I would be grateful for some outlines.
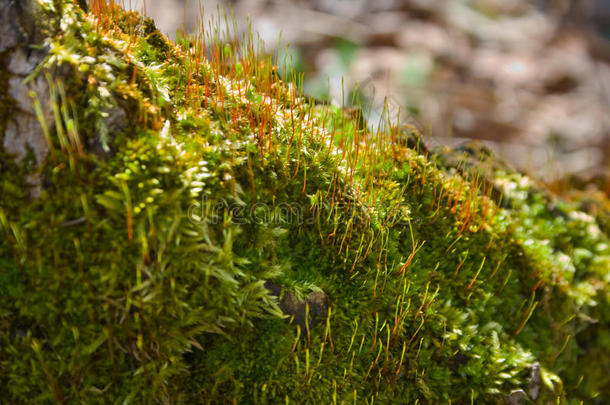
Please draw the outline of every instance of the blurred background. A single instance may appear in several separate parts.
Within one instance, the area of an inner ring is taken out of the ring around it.
[[[264,40],[267,51],[281,52],[304,77],[304,90],[308,95],[341,103],[342,96],[349,105],[356,85],[359,100],[372,122],[376,122],[386,99],[390,116],[395,119],[400,110],[400,122],[417,126],[424,135],[426,144],[455,146],[472,139],[480,140],[512,166],[550,182],[568,178],[586,182],[597,179],[610,186],[610,9],[610,0],[284,0],[236,0],[224,2],[215,0],[123,0],[128,6],[149,15],[169,38],[175,38],[177,31],[190,30],[197,24],[201,4],[204,10],[204,21],[213,18],[221,7],[233,9],[238,29],[244,31],[250,28]]]

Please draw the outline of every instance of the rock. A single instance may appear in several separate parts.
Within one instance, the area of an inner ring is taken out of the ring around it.
[[[307,303],[309,306],[310,315],[311,313],[314,317],[314,323],[316,319],[325,318],[328,314],[328,299],[327,295],[323,292],[314,291],[309,294],[307,299]]]
[[[0,11],[0,52],[4,52],[7,50],[15,47],[24,40],[23,30],[18,27],[15,27],[15,21],[17,21],[17,8],[14,1],[13,1],[3,5]]]
[[[518,405],[523,403],[527,397],[527,395],[522,389],[512,390],[511,392],[507,398],[508,399],[504,402],[508,405]]]
[[[7,90],[0,102],[3,106],[1,118],[5,121],[0,123],[2,146],[5,151],[14,156],[17,162],[21,163],[31,153],[37,167],[43,163],[49,151],[49,147],[32,102],[31,93],[35,94],[40,102],[43,118],[50,124],[53,116],[50,105],[48,84],[44,76],[40,75],[25,83],[24,81],[46,57],[47,51],[41,44],[49,32],[54,32],[54,21],[46,19],[38,5],[28,0],[22,1],[7,1],[0,11],[0,69],[4,73],[1,77],[2,84]],[[41,179],[39,174],[33,173],[28,176],[28,181],[32,186],[30,195],[35,198],[41,193]]]
[[[534,402],[538,398],[540,391],[542,381],[541,374],[541,369],[540,364],[537,362],[532,365],[530,377],[529,388],[529,395]]]
[[[111,157],[113,153],[107,143],[111,137],[112,134],[117,134],[122,132],[128,127],[128,116],[124,109],[119,105],[104,108],[101,112],[101,116],[98,120],[97,125],[98,133],[98,137],[89,137],[87,143],[87,150],[102,160],[106,160]]]
[[[2,145],[5,151],[15,156],[16,160],[20,162],[25,158],[29,149],[33,152],[37,165],[42,164],[49,150],[48,145],[32,104],[32,100],[28,93],[32,91],[37,94],[40,101],[44,117],[47,122],[52,122],[53,117],[49,104],[49,88],[44,77],[39,77],[33,80],[27,85],[22,84],[23,78],[19,76],[14,76],[9,79],[8,84],[8,94],[14,103],[15,112],[12,119],[6,122],[5,131]]]
[[[429,150],[424,142],[423,138],[420,132],[416,129],[410,126],[404,126],[400,128],[400,136],[399,141],[404,144],[409,148],[415,150],[420,154],[427,155],[429,152]]]
[[[49,49],[44,40],[54,37],[59,28],[59,19],[50,17],[41,7],[39,3],[29,0],[1,1],[0,12],[0,90],[0,147],[20,165],[26,164],[32,169],[26,178],[31,186],[30,195],[33,199],[40,195],[43,185],[43,180],[38,169],[44,162],[49,152],[50,145],[40,121],[45,122],[52,137],[55,129],[55,118],[53,113],[50,86],[45,74],[49,73],[54,79],[60,81],[73,75],[73,69],[67,64],[57,67],[40,67],[47,57]],[[125,110],[128,106],[109,102],[106,106],[100,107],[100,116],[96,124],[97,136],[86,137],[86,150],[104,161],[112,154],[106,142],[110,136],[124,131],[132,119]],[[38,113],[34,106],[34,100],[39,101],[40,109]],[[80,7],[87,3],[80,1]]]
[[[312,328],[321,320],[326,318],[328,314],[328,305],[329,307],[328,297],[324,292],[318,291],[314,291],[309,293],[306,301],[300,301],[295,294],[288,292],[281,293],[282,287],[267,280],[265,287],[275,296],[279,298],[279,306],[283,313],[294,319],[294,324],[300,326],[301,330],[305,331],[306,327]],[[306,321],[307,306],[309,309],[309,316]]]

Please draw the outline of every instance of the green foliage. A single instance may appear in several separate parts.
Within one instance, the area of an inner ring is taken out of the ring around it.
[[[66,0],[61,18],[65,31],[50,39],[51,51],[40,72],[62,65],[71,73],[69,81],[49,76],[56,112],[54,123],[46,123],[54,152],[40,168],[16,165],[8,155],[0,158],[0,397],[11,403],[43,402],[124,403],[277,403],[373,403],[499,403],[514,389],[528,390],[531,366],[542,364],[540,403],[601,402],[610,394],[608,308],[610,241],[593,217],[539,190],[527,177],[499,168],[471,171],[466,158],[453,167],[447,161],[407,148],[391,127],[371,134],[339,108],[312,104],[279,79],[270,61],[255,58],[251,41],[230,49],[214,41],[205,48],[197,37],[170,44],[146,21],[116,8],[84,16]],[[303,299],[312,291],[324,291],[330,302],[327,318],[300,328],[279,308],[279,298],[264,286],[269,281],[281,286],[282,292]],[[29,200],[27,178],[34,173],[45,179],[41,197]],[[115,131],[105,118],[120,108],[127,123]],[[94,139],[108,149],[105,157],[78,148]]]

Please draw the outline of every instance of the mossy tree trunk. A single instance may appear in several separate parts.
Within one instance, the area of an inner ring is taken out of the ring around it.
[[[49,55],[49,40],[59,32],[61,11],[51,12],[42,8],[40,3],[32,0],[3,0],[0,10],[0,142],[2,152],[28,171],[27,180],[31,185],[30,196],[34,198],[40,195],[42,182],[38,169],[44,162],[49,152],[51,125],[56,122],[59,113],[58,100],[53,100],[49,80],[67,81],[74,73],[66,66],[43,67],[43,62]],[[105,121],[113,121],[114,126],[125,127],[125,115],[123,111],[115,112]],[[98,142],[89,142],[89,151],[104,155]],[[78,4],[84,9],[88,8],[86,0],[79,0]],[[55,2],[54,8],[61,10],[65,5],[61,2]]]

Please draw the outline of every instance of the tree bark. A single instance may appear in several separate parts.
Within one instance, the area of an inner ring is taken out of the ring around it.
[[[52,122],[52,113],[50,105],[49,86],[44,75],[38,75],[27,82],[26,80],[47,56],[48,48],[44,44],[44,39],[57,30],[57,20],[43,18],[46,14],[35,0],[2,0],[0,6],[0,143],[4,153],[13,156],[18,163],[22,163],[26,157],[31,156],[35,161],[36,166],[40,166],[47,156],[49,148],[32,100],[37,98],[40,103],[42,115],[47,122]],[[27,179],[33,184],[32,195],[35,196],[40,193],[40,175],[34,174]]]

